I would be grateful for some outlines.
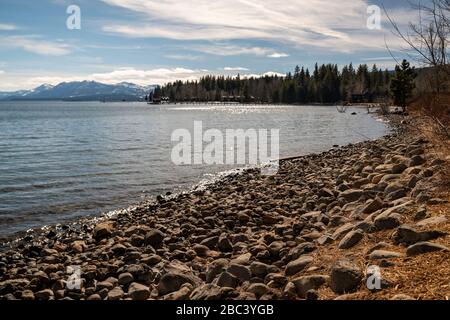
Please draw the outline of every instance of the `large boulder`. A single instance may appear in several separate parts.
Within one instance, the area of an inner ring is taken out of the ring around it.
[[[308,291],[312,290],[316,290],[326,283],[329,282],[330,278],[329,276],[321,275],[312,275],[310,276],[305,276],[292,280],[292,283],[295,285],[296,291],[299,297],[303,299],[306,298]]]
[[[346,259],[342,259],[335,263],[331,271],[331,288],[334,292],[338,294],[351,293],[357,290],[360,285],[363,278],[363,274],[359,268],[355,263],[351,261]]]
[[[157,247],[161,245],[165,237],[165,234],[159,230],[155,229],[153,229],[148,232],[145,237],[145,244],[148,245],[155,247]]]
[[[184,284],[188,283],[196,287],[201,283],[201,280],[197,277],[191,274],[184,274],[173,272],[169,272],[162,276],[158,284],[158,292],[161,297],[168,294],[179,290]]]
[[[147,287],[141,284],[137,283],[132,283],[129,288],[128,291],[129,296],[134,300],[139,300],[137,301],[146,300],[150,297],[150,289]]]
[[[433,252],[442,251],[450,252],[450,249],[442,245],[428,242],[419,242],[407,248],[407,253],[406,251],[407,256],[416,256],[422,254]]]
[[[111,237],[112,234],[114,229],[114,223],[110,222],[105,222],[97,225],[96,226],[94,229],[93,234],[94,239],[98,240],[97,241],[107,238]]]
[[[356,230],[348,233],[341,241],[338,246],[339,249],[349,249],[353,247],[359,243],[364,237],[364,233],[360,230]]]
[[[295,260],[290,262],[286,267],[285,273],[287,276],[291,276],[296,274],[303,270],[310,264],[313,262],[313,258],[310,256],[306,255],[299,258]]]

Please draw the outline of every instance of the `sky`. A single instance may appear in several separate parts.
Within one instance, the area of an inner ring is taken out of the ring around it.
[[[34,88],[44,83],[55,84],[65,81],[92,80],[107,83],[131,82],[142,85],[162,84],[176,80],[193,80],[207,74],[258,76],[266,74],[284,74],[298,65],[312,68],[315,63],[358,64],[365,63],[391,69],[395,66],[395,61],[386,48],[386,43],[394,56],[399,59],[405,56],[404,48],[399,40],[392,34],[390,22],[382,8],[380,28],[368,28],[367,22],[371,20],[370,6],[384,7],[389,14],[401,27],[418,18],[407,0],[155,0],[0,0],[0,91],[11,91]],[[74,5],[80,8],[80,29],[67,28],[67,20],[73,21],[72,11],[67,12],[68,7]]]

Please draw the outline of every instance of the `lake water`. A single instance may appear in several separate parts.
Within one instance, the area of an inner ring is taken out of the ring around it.
[[[175,166],[171,160],[172,147],[177,143],[171,143],[171,134],[176,129],[184,128],[192,130],[194,121],[203,121],[204,130],[214,128],[224,131],[228,129],[280,129],[280,157],[286,157],[324,151],[335,145],[342,145],[380,137],[388,132],[386,125],[367,114],[364,108],[349,109],[345,114],[337,112],[335,107],[320,106],[220,105],[173,105],[151,106],[142,103],[54,102],[0,102],[0,237],[5,237],[21,231],[46,225],[66,222],[83,216],[99,214],[138,203],[147,198],[171,191],[185,190],[204,179],[209,179],[216,173],[232,169],[232,166]],[[354,110],[359,114],[350,115]]]

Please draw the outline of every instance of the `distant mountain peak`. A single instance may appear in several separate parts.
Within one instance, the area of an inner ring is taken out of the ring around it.
[[[82,80],[84,81],[62,82],[56,85],[46,84],[41,85],[32,90],[0,93],[0,100],[72,100],[95,101],[138,101],[143,100],[145,96],[156,86],[142,86],[127,82],[123,82],[116,84],[106,84],[90,80]]]

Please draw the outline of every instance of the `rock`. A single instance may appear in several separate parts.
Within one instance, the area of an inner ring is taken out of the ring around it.
[[[335,293],[339,294],[350,293],[356,291],[360,284],[363,278],[363,275],[358,266],[350,260],[344,259],[345,260],[340,260],[332,267],[331,274],[331,288]]]
[[[217,245],[220,251],[225,252],[231,252],[233,251],[233,247],[231,242],[226,235],[222,235],[219,239]]]
[[[352,231],[347,234],[341,241],[338,246],[339,249],[348,249],[353,247],[359,243],[363,238],[364,237],[364,233],[360,230],[355,230],[357,231]]]
[[[284,274],[280,273],[270,273],[265,277],[264,281],[269,287],[278,289],[283,287],[284,286],[285,286],[288,281],[288,279]]]
[[[94,294],[90,295],[87,299],[89,301],[101,301],[102,299],[100,295],[98,294]]]
[[[339,194],[339,198],[344,200],[347,202],[354,202],[358,200],[359,200],[364,193],[362,190],[356,189],[351,189],[344,191]]]
[[[252,254],[250,253],[246,253],[241,255],[236,258],[232,259],[230,263],[235,264],[248,265],[252,256]]]
[[[53,291],[49,289],[47,289],[34,293],[36,300],[49,300],[53,299],[54,295]]]
[[[128,293],[132,300],[140,301],[147,300],[150,296],[150,290],[148,287],[138,283],[133,282],[130,286],[128,290]]]
[[[427,218],[427,209],[424,207],[423,207],[419,209],[416,213],[414,217],[415,222],[416,221],[420,221],[423,220]]]
[[[141,260],[141,262],[149,266],[153,266],[156,265],[162,261],[162,258],[160,256],[156,255],[150,255],[150,256]]]
[[[231,264],[227,271],[228,272],[237,278],[242,282],[249,281],[251,278],[251,272],[250,268],[247,267],[242,265],[236,264]]]
[[[239,283],[239,279],[227,272],[223,272],[217,279],[216,283],[215,284],[220,287],[236,288],[237,287]]]
[[[195,244],[193,247],[193,249],[199,257],[206,257],[208,255],[209,249],[207,246],[199,244]]]
[[[280,241],[275,241],[271,243],[268,248],[270,253],[272,257],[278,257],[280,253],[280,251],[286,248],[286,244],[284,242]]]
[[[21,299],[27,301],[31,301],[35,300],[35,296],[33,292],[34,291],[29,290],[25,290],[23,291],[22,291],[21,295]]]
[[[108,238],[111,236],[114,229],[114,224],[111,222],[104,222],[106,223],[101,223],[97,225],[94,229],[93,236],[97,241],[107,238]]]
[[[195,287],[197,287],[201,282],[201,280],[195,276],[191,274],[184,274],[173,272],[169,272],[162,276],[158,284],[158,290],[160,297],[179,290],[184,284],[188,283]]]
[[[33,277],[38,279],[40,284],[46,284],[50,282],[50,278],[49,277],[46,273],[42,271],[39,271],[35,273],[34,272]]]
[[[241,212],[237,214],[237,216],[238,220],[242,223],[248,223],[250,221],[250,217],[246,214]]]
[[[400,174],[404,172],[408,167],[407,165],[403,163],[398,163],[400,164],[395,164],[392,168],[392,174]]]
[[[309,290],[306,295],[306,300],[311,301],[315,301],[319,300],[319,295],[317,291],[315,290]]]
[[[303,270],[310,264],[313,262],[313,258],[310,256],[303,256],[289,263],[286,267],[285,273],[287,276],[291,276],[296,274]]]
[[[370,233],[374,231],[375,231],[375,229],[374,224],[369,221],[365,220],[367,221],[362,221],[356,224],[353,230],[360,230],[364,233]]]
[[[182,287],[181,289],[168,295],[164,296],[164,300],[178,301],[183,300],[185,301],[189,299],[190,296],[192,291],[191,290],[189,287]]]
[[[448,220],[446,216],[440,215],[442,216],[437,216],[426,219],[417,223],[417,226],[422,226],[420,227],[427,226],[441,224],[443,224],[447,222]]]
[[[74,241],[74,242],[72,246],[72,250],[77,253],[83,253],[86,248],[86,245],[84,241]]]
[[[313,275],[309,276],[305,276],[292,280],[292,283],[294,283],[298,296],[303,299],[306,298],[307,293],[311,290],[316,290],[326,283],[329,282],[330,278],[329,276],[321,275]]]
[[[382,213],[374,220],[374,224],[375,228],[381,231],[382,230],[386,230],[393,229],[397,227],[401,224],[401,217],[400,215],[396,213],[392,213],[388,215]]]
[[[407,192],[406,189],[399,189],[401,190],[397,190],[390,193],[385,197],[386,200],[392,202],[390,201],[394,201],[403,198],[407,196]]]
[[[126,286],[134,281],[134,278],[132,274],[128,272],[127,273],[123,273],[119,275],[118,282],[120,285],[125,286]]]
[[[348,223],[338,228],[333,234],[332,238],[336,240],[340,240],[343,237],[354,228],[354,225],[352,223]]]
[[[109,291],[113,289],[114,288],[114,284],[109,281],[104,281],[97,283],[97,287],[96,285],[97,291],[101,291],[101,290],[105,289]]]
[[[348,218],[338,215],[336,216],[331,217],[329,222],[328,226],[332,228],[341,226],[345,224],[346,223],[350,222],[350,220]]]
[[[426,160],[423,156],[419,155],[415,155],[417,156],[412,157],[409,163],[409,166],[412,167],[419,166],[425,163],[426,161]]]
[[[376,250],[369,254],[369,259],[374,260],[382,260],[387,259],[398,258],[402,257],[402,254],[401,253],[384,250]]]
[[[383,207],[384,209],[384,202],[378,197],[373,200],[369,201],[364,207],[361,212],[365,214],[370,214],[382,209]]]
[[[217,286],[217,285],[210,284],[206,284],[201,286],[194,290],[191,294],[190,299],[194,301],[211,301],[222,300],[228,297],[228,290]]]
[[[119,255],[123,255],[126,251],[127,248],[122,244],[119,244],[121,243],[115,245],[110,249],[112,250],[114,254]]]
[[[334,196],[334,195],[333,191],[327,188],[323,188],[318,192],[318,196],[320,197],[327,198],[333,198]]]
[[[253,283],[255,284],[251,284],[246,291],[254,294],[258,299],[263,296],[270,291],[270,289],[267,285],[260,283]]]
[[[326,234],[322,236],[318,239],[317,238],[317,243],[322,246],[325,245],[330,244],[334,242],[334,240],[331,236],[331,235]]]
[[[146,245],[150,245],[154,247],[159,247],[162,243],[165,237],[165,234],[160,231],[161,230],[153,229],[147,233],[144,240]]]
[[[269,266],[266,264],[259,262],[254,262],[250,265],[250,269],[253,275],[262,279],[269,273]]]
[[[283,291],[282,295],[284,299],[295,300],[297,297],[297,291],[294,283],[290,282],[288,282]]]
[[[229,263],[228,260],[224,259],[218,259],[209,264],[206,273],[206,280],[209,284],[210,283],[220,274],[227,269]]]
[[[418,242],[422,242],[437,239],[447,235],[446,233],[438,231],[428,231],[420,232],[416,230],[412,227],[407,225],[403,225],[397,229],[397,231],[394,237],[395,242],[398,243],[410,245],[414,244]]]
[[[450,249],[442,245],[428,242],[420,242],[408,247],[406,252],[407,256],[416,256],[422,254],[439,251],[445,251],[449,253]]]
[[[108,300],[115,301],[122,299],[124,295],[124,291],[119,287],[116,287],[108,293]]]

